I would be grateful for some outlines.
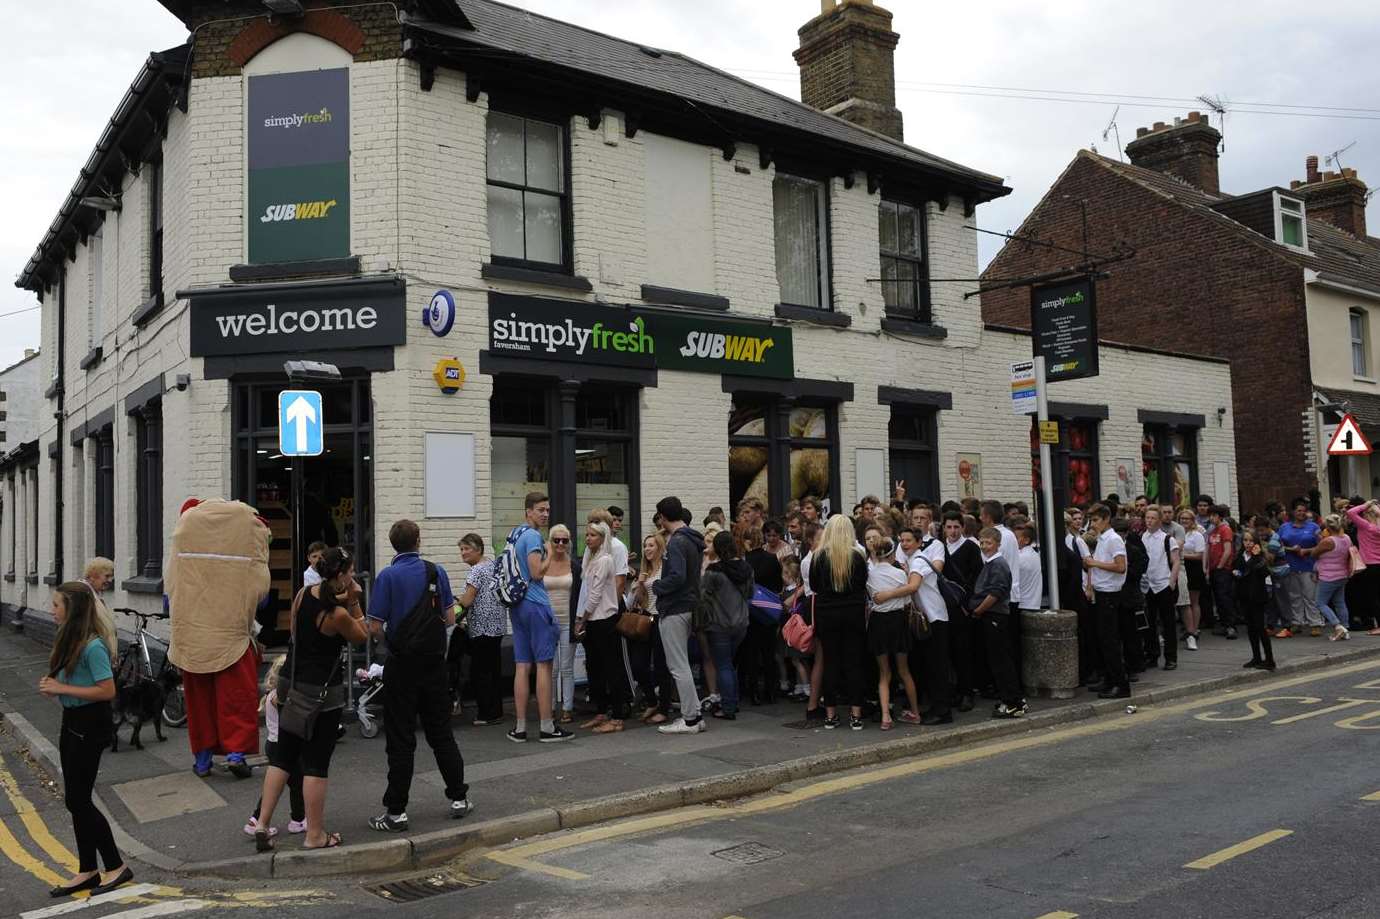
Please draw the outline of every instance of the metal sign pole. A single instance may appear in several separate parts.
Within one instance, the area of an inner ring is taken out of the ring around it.
[[[1042,529],[1042,544],[1048,593],[1052,610],[1060,610],[1060,605],[1056,546],[1059,538],[1055,525],[1055,518],[1050,447],[1041,436],[1039,447],[1043,512]],[[1036,378],[1037,420],[1041,423],[1048,421],[1048,411],[1045,370],[1045,357],[1037,355],[1033,358]]]

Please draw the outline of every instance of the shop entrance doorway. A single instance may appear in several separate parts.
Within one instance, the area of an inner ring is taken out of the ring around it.
[[[372,482],[372,417],[368,377],[312,386],[322,393],[324,423],[324,453],[304,459],[303,545],[293,545],[291,460],[279,454],[277,422],[279,392],[290,387],[286,381],[237,381],[233,384],[235,445],[233,468],[235,497],[251,505],[266,519],[272,532],[270,563],[275,603],[260,623],[273,631],[264,642],[270,644],[283,642],[292,598],[301,583],[308,546],[315,541],[345,548],[356,560],[357,575],[367,592],[373,551]]]

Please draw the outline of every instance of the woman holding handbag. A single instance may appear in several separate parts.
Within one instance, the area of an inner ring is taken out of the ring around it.
[[[256,849],[261,852],[274,849],[268,830],[276,804],[294,767],[303,775],[307,830],[303,845],[306,849],[336,847],[342,842],[339,833],[327,833],[323,826],[328,771],[345,702],[341,654],[346,643],[359,644],[367,640],[359,588],[353,577],[354,561],[342,547],[326,550],[316,567],[322,582],[302,589],[295,599],[290,623],[291,641],[283,672],[287,673],[286,690],[278,689],[281,711],[278,743],[265,777],[255,836]]]
[[[585,604],[575,623],[575,636],[583,641],[586,653],[586,663],[593,700],[597,710],[596,716],[580,726],[601,734],[623,731],[624,719],[628,716],[630,692],[622,656],[621,637],[616,627],[619,610],[617,576],[610,547],[611,529],[601,521],[593,521],[587,525],[586,544],[589,556],[583,576],[587,586]]]

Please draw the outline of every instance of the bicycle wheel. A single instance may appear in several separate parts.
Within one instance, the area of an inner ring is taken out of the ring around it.
[[[182,685],[180,683],[168,691],[162,713],[164,723],[171,727],[180,728],[185,726],[187,719],[186,704]]]

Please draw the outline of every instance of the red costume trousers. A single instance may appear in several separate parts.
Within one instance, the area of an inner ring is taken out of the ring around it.
[[[252,643],[238,661],[222,671],[206,674],[184,672],[182,676],[187,712],[187,726],[190,745],[193,753],[208,749],[219,756],[231,753],[254,754],[259,751],[258,719],[258,656]]]

